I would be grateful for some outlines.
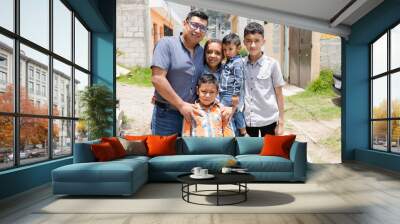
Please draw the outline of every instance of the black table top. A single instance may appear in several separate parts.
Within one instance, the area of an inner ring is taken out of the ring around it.
[[[225,173],[227,174],[219,173],[211,173],[215,176],[214,178],[206,179],[195,179],[190,177],[191,173],[184,174],[177,176],[177,180],[183,183],[190,184],[227,184],[246,183],[251,182],[255,180],[254,176],[248,173],[237,173],[231,172],[233,173]]]

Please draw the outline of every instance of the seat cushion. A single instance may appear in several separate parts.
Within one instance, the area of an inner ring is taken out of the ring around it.
[[[53,176],[53,181],[64,182],[130,182],[134,173],[143,171],[148,169],[144,167],[147,166],[146,162],[138,159],[136,161],[135,159],[127,160],[122,159],[113,161],[103,162],[80,163],[72,164],[57,168],[52,172]],[[142,174],[147,176],[147,172]]]
[[[234,146],[235,142],[233,137],[183,137],[182,151],[177,153],[178,154],[190,155],[209,154],[217,154],[234,155],[235,148]]]
[[[289,160],[282,157],[272,156],[249,155],[239,155],[235,157],[238,161],[241,168],[247,168],[249,172],[293,172],[293,165],[292,161]]]
[[[236,155],[255,154],[259,154],[262,148],[264,143],[264,139],[261,137],[236,137],[237,144],[236,145]]]
[[[149,168],[150,172],[155,172],[159,171],[166,172],[191,172],[192,167],[202,167],[208,169],[212,172],[216,172],[220,170],[227,162],[227,161],[231,159],[236,159],[230,155],[221,155],[209,154],[207,155],[185,155],[163,156],[155,157],[149,160]]]

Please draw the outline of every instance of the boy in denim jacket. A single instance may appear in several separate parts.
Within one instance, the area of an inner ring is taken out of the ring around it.
[[[223,66],[220,79],[219,77],[219,94],[221,103],[225,106],[232,107],[233,111],[235,111],[232,118],[233,125],[237,136],[246,136],[246,126],[243,113],[244,101],[244,64],[239,52],[241,48],[241,44],[240,39],[238,35],[234,33],[230,33],[223,38],[222,43],[224,55],[226,58],[226,62]]]

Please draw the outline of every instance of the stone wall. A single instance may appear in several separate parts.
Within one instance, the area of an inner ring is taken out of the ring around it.
[[[328,68],[333,70],[335,74],[336,74],[340,73],[341,69],[341,41],[340,37],[336,37],[338,38],[333,38],[321,39],[320,44],[321,44],[320,55],[320,68],[323,69]]]
[[[150,54],[148,41],[149,35],[149,23],[150,18],[148,2],[150,0],[117,0],[117,48],[121,55],[117,56],[117,63],[130,67],[137,65],[142,66],[149,66]]]

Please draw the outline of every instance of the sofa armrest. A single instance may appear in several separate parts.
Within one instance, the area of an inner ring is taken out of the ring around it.
[[[93,141],[92,141],[77,143],[74,144],[73,161],[73,163],[78,163],[95,162],[96,160],[91,150],[91,145],[100,143],[100,140],[95,140]]]
[[[299,142],[295,141],[292,146],[290,152],[290,159],[293,163],[294,169],[294,173],[293,177],[295,181],[304,181],[306,180],[307,168],[307,143],[305,142]]]

